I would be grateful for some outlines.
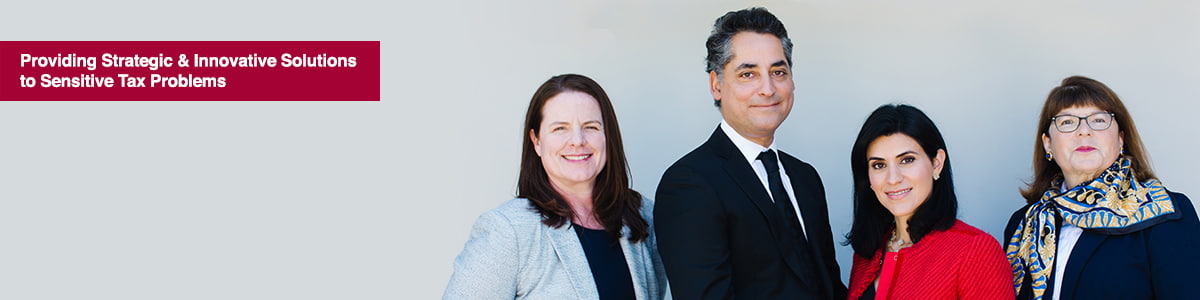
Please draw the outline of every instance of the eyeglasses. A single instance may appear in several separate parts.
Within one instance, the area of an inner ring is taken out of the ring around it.
[[[1057,130],[1063,133],[1070,133],[1075,131],[1079,128],[1080,122],[1086,122],[1091,129],[1096,131],[1100,131],[1108,129],[1114,121],[1115,114],[1108,112],[1098,112],[1085,117],[1070,115],[1061,115],[1050,118],[1051,120]]]

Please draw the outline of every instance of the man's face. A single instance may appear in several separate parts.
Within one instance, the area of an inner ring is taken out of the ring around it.
[[[769,146],[773,139],[774,132],[789,114],[793,103],[794,85],[790,68],[786,59],[780,39],[773,35],[750,32],[741,32],[731,38],[732,60],[722,68],[723,74],[719,75],[715,72],[710,72],[710,90],[714,99],[721,101],[720,110],[723,118],[737,132],[748,139],[764,146]]]

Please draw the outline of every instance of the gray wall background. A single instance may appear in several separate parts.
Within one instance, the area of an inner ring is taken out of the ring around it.
[[[0,103],[0,299],[438,299],[475,217],[510,198],[515,191],[523,111],[536,86],[550,76],[568,72],[588,75],[601,83],[613,98],[624,133],[636,190],[651,196],[665,167],[706,139],[721,118],[707,93],[703,43],[714,19],[726,11],[765,5],[785,22],[795,43],[796,106],[777,134],[781,148],[815,165],[825,181],[835,235],[847,232],[851,214],[848,151],[862,121],[875,106],[894,101],[923,108],[939,125],[948,142],[961,201],[960,219],[998,236],[1008,216],[1023,203],[1016,191],[1029,176],[1037,113],[1047,92],[1066,76],[1081,74],[1104,81],[1122,97],[1135,117],[1159,175],[1170,189],[1196,195],[1197,111],[1200,90],[1200,3],[1168,1],[743,1],[520,1],[296,2],[282,5],[263,1],[213,1],[173,4],[145,1],[54,3],[25,1],[3,4],[0,40],[382,40],[382,102],[318,102],[12,102]],[[844,277],[850,272],[850,248],[837,246]]]

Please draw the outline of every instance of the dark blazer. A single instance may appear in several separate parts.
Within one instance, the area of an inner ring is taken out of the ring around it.
[[[674,299],[846,299],[846,288],[841,279],[834,251],[823,185],[815,168],[781,151],[780,159],[790,179],[803,219],[808,241],[807,254],[796,251],[796,240],[783,222],[783,215],[774,205],[767,191],[745,158],[721,129],[717,128],[708,141],[680,159],[665,172],[658,186],[654,211],[659,248]]]
[[[1055,299],[1197,299],[1195,274],[1200,268],[1200,226],[1194,206],[1184,194],[1170,193],[1176,212],[1166,217],[1170,220],[1139,231],[1123,235],[1104,235],[1085,229],[1072,251],[1062,278],[1049,277],[1047,291],[1044,299],[1050,299],[1055,281],[1064,279],[1060,296]],[[1011,238],[1018,222],[1022,222],[1029,204],[1012,215],[1005,231],[1005,239]],[[1031,277],[1027,274],[1019,291],[1017,299],[1032,299]]]

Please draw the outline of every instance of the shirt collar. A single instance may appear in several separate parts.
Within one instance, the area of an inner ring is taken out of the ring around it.
[[[778,151],[776,148],[776,143],[773,141],[769,147],[764,147],[747,139],[738,133],[724,120],[722,120],[720,126],[722,130],[729,138],[748,162],[752,164],[757,159],[759,154],[769,149],[776,151],[778,156]]]

